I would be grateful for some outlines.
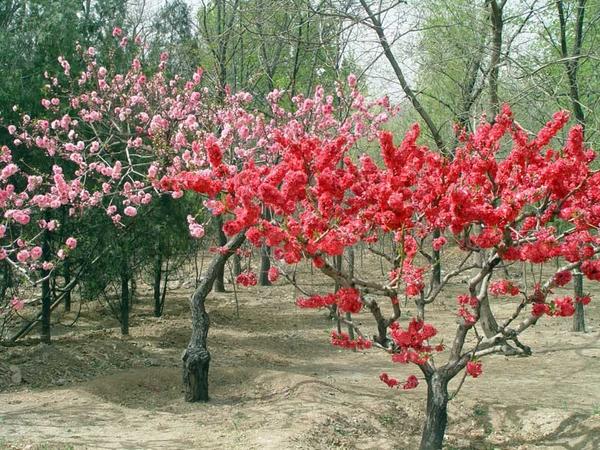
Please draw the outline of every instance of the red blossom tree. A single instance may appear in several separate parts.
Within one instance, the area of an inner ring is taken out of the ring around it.
[[[372,314],[377,327],[373,344],[391,353],[393,362],[417,364],[427,383],[427,416],[420,448],[440,449],[447,421],[448,382],[462,371],[476,378],[483,373],[482,356],[505,351],[510,343],[526,355],[532,351],[518,340],[520,335],[544,316],[571,316],[576,302],[589,303],[589,298],[553,298],[553,289],[571,281],[570,272],[579,267],[590,280],[600,280],[599,239],[596,232],[600,221],[600,175],[590,167],[595,152],[584,148],[581,127],[572,127],[562,148],[550,148],[551,141],[567,123],[568,114],[560,112],[533,138],[514,121],[509,108],[505,106],[493,124],[482,123],[473,134],[459,133],[460,143],[451,160],[417,143],[419,128],[415,124],[398,147],[394,145],[390,132],[380,133],[382,167],[366,154],[355,160],[349,156],[350,143],[342,132],[337,139],[324,141],[315,136],[276,135],[280,155],[270,164],[258,166],[250,160],[227,184],[221,201],[224,211],[234,215],[223,227],[231,235],[245,231],[247,239],[258,248],[265,242],[274,248],[274,257],[290,265],[308,257],[322,272],[343,287],[333,295],[307,295],[297,301],[299,307],[334,309],[356,313],[364,308]],[[387,258],[390,265],[388,281],[362,279],[335,268],[329,260],[360,242],[372,244],[384,233],[392,233],[396,252]],[[465,293],[457,298],[457,330],[447,353],[435,356],[444,349],[435,327],[425,321],[425,307],[441,295],[450,281],[462,273],[470,276]],[[516,261],[540,265],[553,260],[562,261],[562,266],[545,279],[521,280],[492,279],[502,265]],[[451,242],[464,253],[463,261],[447,270],[440,284],[426,282],[424,277],[436,262],[426,251],[434,235],[437,249]],[[521,299],[511,316],[498,324],[489,307],[488,295],[520,295]],[[348,348],[370,348],[370,341],[355,323],[341,317],[359,337],[351,341],[347,334],[332,333],[332,344]],[[419,312],[404,329],[398,322],[401,312],[398,296],[414,296]],[[273,212],[271,220],[260,219],[258,212],[264,206]],[[393,388],[401,383],[383,373],[380,379]],[[413,376],[402,385],[403,389],[415,388],[419,381]],[[483,304],[494,326],[483,324]],[[387,299],[390,315],[384,315],[381,299]],[[476,330],[480,324],[486,332],[482,337]]]

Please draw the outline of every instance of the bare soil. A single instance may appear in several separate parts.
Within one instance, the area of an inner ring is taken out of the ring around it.
[[[148,291],[141,290],[135,304],[130,337],[120,337],[117,322],[94,304],[83,305],[80,318],[72,328],[65,325],[74,314],[56,314],[55,339],[51,346],[39,344],[35,338],[27,338],[15,347],[0,347],[0,449],[177,449],[202,448],[243,449],[417,449],[424,414],[426,390],[424,383],[412,391],[391,390],[377,379],[382,370],[402,380],[412,373],[420,376],[415,367],[391,363],[389,356],[378,349],[358,352],[337,349],[328,343],[328,334],[333,325],[323,312],[299,309],[292,303],[296,295],[292,286],[281,284],[266,288],[257,287],[238,291],[240,318],[236,316],[234,293],[212,294],[207,303],[212,323],[208,341],[212,355],[210,378],[211,402],[191,404],[183,402],[180,380],[180,357],[190,335],[188,299],[191,289],[173,289],[169,294],[163,318],[152,318]],[[446,449],[600,449],[600,295],[587,308],[588,333],[570,333],[571,319],[545,319],[522,338],[535,351],[531,357],[490,356],[484,359],[484,374],[477,379],[467,378],[460,394],[450,402]],[[449,297],[435,305],[430,315],[447,343],[455,331],[455,301]],[[515,308],[511,300],[494,300],[493,307],[501,318]],[[358,317],[367,331],[371,323],[365,312]],[[402,324],[411,318],[411,304],[403,312]],[[458,281],[451,291],[460,292],[464,287]],[[450,383],[453,391],[460,380]]]

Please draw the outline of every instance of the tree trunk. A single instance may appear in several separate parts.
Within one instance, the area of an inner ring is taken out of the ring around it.
[[[427,400],[426,421],[423,432],[420,446],[420,450],[441,450],[447,423],[447,414],[448,392],[447,387],[448,383],[448,379],[439,372],[435,370],[432,375],[426,376],[428,389]]]
[[[154,299],[154,316],[159,318],[162,314],[161,290],[162,270],[162,256],[159,250],[155,256],[154,271],[153,295]]]
[[[51,305],[52,301],[50,283],[50,274],[49,270],[41,269],[42,280],[42,307],[40,341],[49,345],[51,341]],[[43,236],[42,251],[43,261],[50,261],[51,257],[50,244],[50,232],[44,229]]]
[[[235,277],[236,277],[242,273],[242,267],[240,255],[236,254],[234,255],[233,256],[233,273]]]
[[[270,248],[265,244],[263,244],[260,251],[261,259],[259,279],[259,286],[270,286],[271,284],[268,278],[268,272],[271,266],[270,259]],[[271,220],[271,211],[267,208],[264,215],[267,221]]]
[[[224,265],[217,269],[216,278],[214,281],[214,290],[217,292],[225,292],[224,273]],[[224,232],[223,231],[223,221],[222,216],[216,216],[216,222],[219,246],[223,246],[227,244],[227,240]]]
[[[226,244],[227,252],[223,254],[219,253],[214,255],[206,272],[202,277],[198,286],[191,298],[192,326],[192,334],[187,348],[182,355],[183,366],[182,375],[186,401],[190,402],[201,401],[208,401],[208,374],[210,359],[210,354],[207,348],[207,338],[210,322],[205,307],[205,299],[212,289],[219,272],[223,270],[227,259],[241,246],[245,239],[245,235],[243,231],[235,236]]]
[[[573,324],[572,331],[577,332],[585,332],[585,318],[583,304],[580,302],[575,302],[575,313],[573,319]],[[574,292],[576,299],[583,297],[583,274],[578,271],[574,273]]]
[[[68,258],[64,262],[63,270],[64,284],[67,288],[70,284],[71,280],[71,275],[70,264]],[[71,290],[70,288],[63,294],[65,295],[64,300],[64,308],[65,312],[71,312]]]
[[[415,301],[415,303],[417,311],[417,318],[424,321],[425,319],[425,303],[423,299],[424,298],[418,297]]]
[[[200,286],[194,293],[191,298],[192,322],[192,335],[188,346],[183,355],[183,381],[185,392],[185,400],[189,402],[198,401],[209,401],[208,388],[208,375],[211,356],[207,348],[207,337],[210,324],[210,320],[205,308],[205,301],[206,297],[210,291],[210,287],[202,281]]]
[[[434,260],[432,268],[432,280],[434,286],[439,286],[441,283],[441,262],[440,260],[441,256],[441,252],[438,250],[432,250],[432,255]],[[432,236],[433,239],[439,238],[441,235],[440,229],[435,229]]]
[[[496,0],[490,1],[490,18],[492,29],[492,48],[490,64],[489,84],[490,94],[490,103],[493,121],[500,110],[500,103],[498,90],[499,75],[501,59],[504,20],[503,15],[503,9],[505,2],[498,3]]]
[[[271,286],[271,283],[268,278],[268,272],[271,266],[270,261],[270,248],[264,244],[263,244],[260,251],[261,257],[260,271],[259,278],[259,286]]]
[[[129,335],[129,315],[130,303],[129,280],[129,274],[128,265],[125,258],[122,262],[120,278],[121,278],[121,290],[120,313],[121,331],[122,335]]]
[[[480,301],[480,322],[486,337],[492,337],[498,333],[498,325],[496,320],[491,310],[488,297],[486,294]]]

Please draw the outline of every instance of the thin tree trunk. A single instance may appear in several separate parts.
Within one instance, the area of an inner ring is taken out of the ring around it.
[[[434,262],[432,268],[432,280],[434,286],[439,286],[441,283],[441,263],[440,259],[441,257],[441,252],[438,250],[432,250]],[[441,234],[440,230],[436,228],[433,233],[432,237],[433,239],[440,238]]]
[[[50,274],[49,270],[41,269],[42,280],[42,303],[41,326],[40,341],[49,345],[51,342],[51,307],[52,301],[50,283]],[[51,257],[50,244],[50,232],[44,229],[43,236],[42,251],[43,261],[50,261]]]
[[[214,288],[215,292],[225,292],[224,273],[224,265],[217,269],[216,277],[214,281]],[[221,216],[217,216],[216,219],[217,230],[219,246],[223,246],[227,244],[227,239],[223,230],[223,220]]]
[[[70,264],[68,258],[67,258],[64,263],[63,269],[64,285],[69,287],[71,280],[71,275]],[[64,304],[64,308],[65,312],[71,312],[71,289],[68,289],[65,293]]]
[[[242,273],[242,269],[241,258],[237,253],[233,256],[233,273],[234,277],[236,277]]]
[[[155,255],[154,274],[153,292],[154,302],[154,317],[160,317],[162,313],[161,294],[162,267],[162,256],[159,250]]]
[[[347,251],[348,253],[348,268],[347,272],[352,280],[353,276],[354,278],[354,273],[355,255],[353,247],[349,247]],[[354,328],[348,324],[347,329],[349,337],[353,341],[355,338]],[[346,318],[350,323],[352,320],[352,316],[350,312],[346,312]]]
[[[499,113],[500,107],[500,103],[498,89],[499,73],[501,58],[502,45],[504,21],[503,14],[503,10],[506,0],[502,0],[499,2],[495,0],[490,0],[490,18],[492,29],[492,51],[490,63],[491,67],[489,79],[490,97],[490,103],[493,119]]]
[[[129,314],[130,306],[129,275],[129,270],[128,266],[127,261],[123,255],[123,260],[121,264],[121,272],[120,276],[121,280],[121,288],[120,311],[121,333],[123,335],[129,335]]]
[[[572,331],[577,332],[585,332],[585,318],[583,304],[580,302],[575,302],[575,313],[573,319],[573,324]],[[576,299],[583,297],[583,274],[578,271],[574,273],[574,292]]]
[[[270,286],[271,283],[268,278],[268,272],[271,266],[270,259],[270,248],[266,244],[262,244],[260,253],[261,257],[259,281],[260,286]],[[271,214],[270,209],[266,208],[264,216],[267,221],[271,221]],[[271,92],[272,89],[268,91]]]
[[[268,278],[268,273],[271,266],[270,261],[270,248],[264,244],[260,248],[261,259],[259,279],[259,286],[271,286],[271,283]]]
[[[227,259],[241,246],[245,239],[245,235],[243,231],[235,236],[226,244],[227,252],[215,254],[212,259],[210,264],[191,298],[192,326],[192,334],[188,346],[184,352],[182,358],[183,363],[182,376],[185,394],[185,400],[189,402],[202,401],[208,401],[208,374],[211,355],[207,348],[207,337],[210,324],[209,316],[205,308],[205,299],[211,291],[218,275],[219,271],[223,271]]]
[[[426,377],[428,390],[427,393],[427,400],[426,421],[423,432],[420,446],[420,450],[441,450],[447,423],[447,413],[448,393],[447,386],[449,380],[438,371],[434,371],[432,375]]]

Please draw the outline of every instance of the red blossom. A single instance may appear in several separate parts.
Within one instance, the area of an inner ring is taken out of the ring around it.
[[[296,300],[296,305],[302,308],[321,308],[333,305],[336,301],[336,297],[335,294],[328,294],[323,296],[319,295],[314,295],[310,297],[304,298],[300,298]]]
[[[550,314],[551,309],[549,305],[545,303],[533,303],[532,308],[532,315],[536,317],[540,317],[545,314]]]
[[[363,304],[361,301],[359,292],[353,288],[340,288],[336,294],[338,307],[341,312],[359,313],[362,308]]]
[[[577,297],[575,300],[576,303],[580,303],[585,306],[586,305],[588,305],[591,301],[591,297],[588,295],[586,295],[582,297]]]
[[[408,376],[405,382],[402,387],[402,389],[407,390],[413,389],[417,387],[419,383],[418,379],[415,375],[411,375],[409,376]]]
[[[503,279],[501,280],[497,280],[490,283],[489,291],[493,296],[508,295],[515,296],[519,294],[519,290],[518,286],[515,286],[512,282],[508,280]]]
[[[575,308],[573,304],[573,298],[568,296],[565,297],[556,299],[552,302],[553,308],[552,308],[554,317],[555,316],[568,317],[573,315],[575,311]]]
[[[243,272],[236,277],[236,283],[237,283],[245,287],[254,286],[257,284],[257,278],[255,273],[251,271],[245,271],[247,272]]]
[[[383,382],[391,388],[393,388],[399,385],[399,381],[397,379],[389,377],[388,373],[382,372],[379,377],[382,382]]]
[[[571,281],[572,277],[572,275],[570,271],[559,271],[561,272],[557,272],[554,276],[554,284],[557,286],[563,286],[567,284]]]
[[[600,281],[600,260],[585,260],[581,265],[581,271],[588,279],[596,281]]]
[[[339,333],[332,331],[331,334],[331,345],[337,346],[348,349],[359,350],[368,349],[372,347],[372,343],[370,340],[362,338],[361,336],[353,340],[351,340],[348,334],[343,332]]]
[[[476,378],[482,374],[482,363],[479,361],[468,361],[466,367],[466,371],[471,377]]]
[[[267,275],[269,282],[273,283],[277,281],[279,279],[280,273],[279,269],[275,267],[270,267],[272,268],[269,268]]]

